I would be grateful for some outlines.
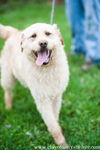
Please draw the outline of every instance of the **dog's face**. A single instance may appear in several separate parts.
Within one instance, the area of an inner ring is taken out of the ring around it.
[[[21,44],[22,52],[26,54],[27,56],[31,56],[35,61],[36,65],[41,66],[49,64],[52,59],[52,57],[55,52],[59,46],[63,45],[63,41],[61,37],[61,35],[59,31],[56,26],[57,25],[53,25],[41,23],[36,23],[38,24],[34,24],[25,30],[23,31],[22,35],[22,39]]]

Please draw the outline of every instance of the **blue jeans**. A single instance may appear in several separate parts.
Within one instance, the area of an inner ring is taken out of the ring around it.
[[[73,47],[72,49],[75,53],[80,54],[85,53],[86,55],[86,61],[92,61],[95,63],[100,63],[100,0],[65,0],[66,4],[66,12],[71,26],[72,36],[72,43]]]

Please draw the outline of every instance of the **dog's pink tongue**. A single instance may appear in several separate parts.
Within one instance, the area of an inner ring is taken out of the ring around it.
[[[47,62],[48,60],[48,52],[46,51],[40,51],[40,53],[39,51],[37,55],[39,56],[37,56],[36,65],[40,66],[44,64],[43,63]]]

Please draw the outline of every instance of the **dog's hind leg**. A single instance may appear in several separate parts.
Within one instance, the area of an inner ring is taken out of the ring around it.
[[[5,90],[5,105],[6,109],[11,109],[12,107],[12,101],[13,99],[11,90],[7,90],[9,89]]]
[[[48,128],[49,131],[53,137],[56,143],[57,144],[63,147],[67,147],[67,145],[64,137],[62,133],[61,128],[55,117],[53,110],[52,105],[50,102],[50,100],[46,100],[48,99],[42,101],[40,100],[41,101],[36,101],[37,107],[42,116],[43,119]]]
[[[9,66],[5,65],[4,65],[2,66],[1,67],[1,84],[4,90],[5,104],[6,109],[11,109],[12,107],[12,102],[13,98],[12,93],[12,89],[14,85],[14,78],[10,69]]]

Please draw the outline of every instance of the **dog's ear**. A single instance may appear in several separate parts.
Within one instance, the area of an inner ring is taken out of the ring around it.
[[[23,32],[21,35],[21,43],[20,41],[21,52],[23,52],[23,42],[25,38]]]
[[[61,33],[56,24],[53,24],[53,26],[55,29],[60,39],[62,45],[64,45],[64,41]]]

